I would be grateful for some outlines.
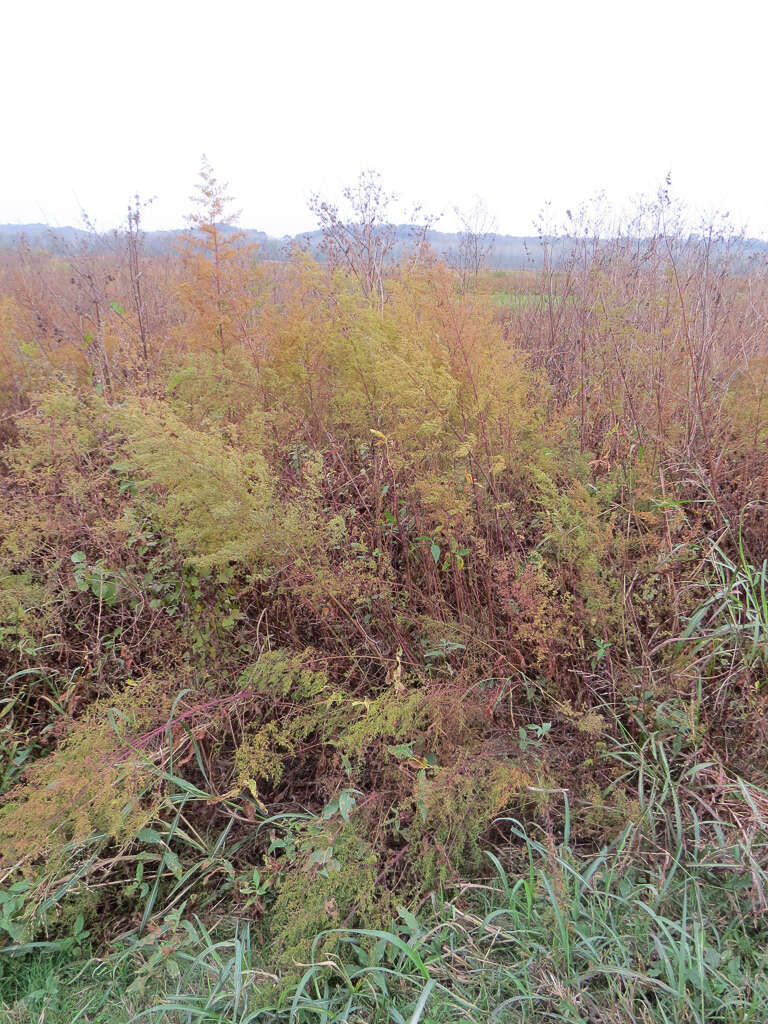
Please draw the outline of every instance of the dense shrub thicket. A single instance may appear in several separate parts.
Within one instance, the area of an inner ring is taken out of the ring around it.
[[[261,263],[235,232],[223,230],[225,194],[206,170],[193,231],[174,254],[146,256],[138,229],[58,255],[21,247],[0,265],[0,878],[0,994],[11,1020],[34,1019],[42,999],[65,1019],[120,1020],[151,1006],[169,1020],[489,1020],[764,1020],[763,881],[768,559],[768,269],[744,256],[735,240],[670,231],[664,200],[637,229],[608,241],[577,233],[566,256],[536,272],[456,273],[419,245],[399,264],[366,269],[361,248],[342,267],[294,253],[280,263]],[[64,996],[52,982],[75,963],[88,979]]]

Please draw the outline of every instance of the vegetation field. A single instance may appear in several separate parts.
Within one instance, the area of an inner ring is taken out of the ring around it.
[[[173,249],[145,251],[138,201],[117,235],[0,252],[0,1020],[15,1024],[308,1022],[654,1024],[762,1024],[768,1019],[766,678],[768,635],[768,266],[731,236],[676,231],[664,196],[635,230],[606,239],[579,230],[535,271],[489,273],[470,234],[452,266],[434,256],[417,230],[405,255],[392,258],[385,194],[370,176],[349,194],[351,213],[314,201],[324,240],[321,262],[298,249],[268,263],[230,224],[226,193],[206,166],[188,230]]]

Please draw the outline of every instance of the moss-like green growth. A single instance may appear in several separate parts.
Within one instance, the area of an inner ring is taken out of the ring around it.
[[[462,758],[453,766],[436,770],[422,769],[416,780],[413,799],[415,807],[412,824],[405,833],[411,845],[409,858],[416,885],[429,890],[450,879],[473,876],[480,868],[483,858],[479,840],[501,812],[532,802],[528,789],[533,783],[528,773],[510,760],[482,757]]]
[[[379,883],[380,859],[370,842],[360,834],[352,822],[339,826],[314,827],[309,834],[305,831],[302,838],[309,841],[306,848],[287,869],[280,872],[276,899],[270,910],[269,927],[275,962],[291,972],[312,959],[323,959],[335,946],[339,930],[360,926],[372,928],[384,925],[392,913],[391,897]]]

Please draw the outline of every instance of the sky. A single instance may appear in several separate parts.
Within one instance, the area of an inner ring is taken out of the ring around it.
[[[437,227],[455,229],[454,208],[469,209],[481,196],[502,233],[530,234],[543,204],[550,203],[553,218],[602,190],[622,209],[638,194],[653,194],[669,172],[673,191],[697,215],[728,211],[733,225],[768,238],[768,1],[610,0],[474,0],[473,4],[443,0],[314,0],[207,0],[98,0],[4,0],[2,12],[0,222],[78,224],[84,209],[100,229],[119,225],[132,194],[155,198],[144,216],[148,229],[182,226],[204,152],[237,201],[242,224],[280,236],[314,227],[307,200],[314,191],[332,199],[364,169],[376,168],[386,188],[442,217]]]

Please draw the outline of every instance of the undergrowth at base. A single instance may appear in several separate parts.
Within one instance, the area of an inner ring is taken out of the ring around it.
[[[506,840],[485,852],[486,868],[475,881],[436,889],[409,907],[400,904],[378,927],[351,927],[339,920],[307,944],[308,958],[277,973],[260,930],[247,915],[235,921],[208,909],[203,918],[184,901],[158,915],[148,932],[134,930],[117,938],[110,956],[88,957],[87,939],[51,945],[43,954],[23,945],[1,962],[0,991],[11,1021],[72,1020],[118,1024],[141,1020],[169,1022],[372,1022],[523,1022],[549,1020],[578,1024],[594,1022],[763,1022],[768,1004],[768,960],[762,923],[768,877],[762,867],[766,844],[743,823],[768,810],[768,797],[735,778],[725,786],[706,768],[671,762],[663,745],[650,739],[641,750],[629,744],[612,751],[637,786],[637,821],[625,827],[612,843],[590,856],[573,843],[580,822],[572,821],[566,792],[559,835],[500,818]],[[721,801],[722,814],[712,819],[707,809],[714,797]],[[282,821],[284,835],[294,825]]]

